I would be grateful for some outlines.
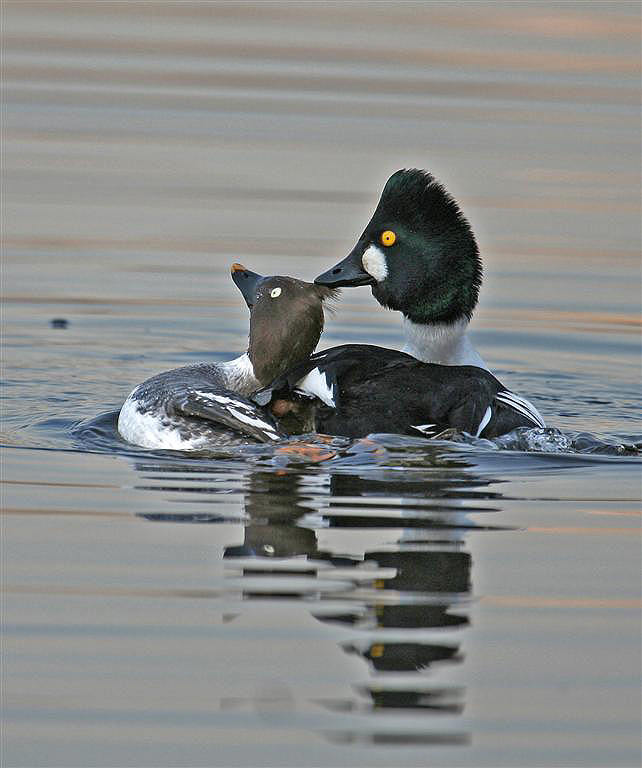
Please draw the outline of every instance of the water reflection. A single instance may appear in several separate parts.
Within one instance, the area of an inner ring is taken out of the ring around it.
[[[488,490],[489,478],[483,479],[435,448],[420,471],[400,473],[387,467],[350,469],[348,465],[320,468],[249,468],[241,477],[243,538],[224,548],[224,590],[239,602],[237,618],[247,601],[290,601],[308,611],[319,623],[346,631],[338,646],[344,654],[360,659],[366,680],[350,680],[351,698],[316,701],[327,711],[359,714],[381,712],[423,714],[420,724],[414,719],[382,723],[368,719],[368,727],[355,723],[353,729],[323,731],[331,741],[401,744],[422,743],[467,744],[468,734],[456,728],[456,721],[443,722],[444,714],[456,718],[464,711],[466,690],[460,681],[449,682],[450,671],[466,660],[461,644],[470,620],[468,609],[472,592],[472,560],[466,548],[467,532],[489,528],[477,520],[495,509],[500,495]],[[212,473],[210,486],[202,470],[190,481],[190,471],[180,474],[180,464],[140,462],[137,467],[145,477],[145,489],[167,490],[166,469],[175,476],[173,488],[207,493],[206,503],[215,503],[216,472]],[[201,523],[222,521],[222,516],[206,512],[195,514],[145,514],[146,519]],[[374,541],[366,532],[376,534],[376,544],[360,548],[360,531],[364,541]],[[283,684],[296,688],[296,680],[283,680]],[[431,715],[442,719],[424,720]]]

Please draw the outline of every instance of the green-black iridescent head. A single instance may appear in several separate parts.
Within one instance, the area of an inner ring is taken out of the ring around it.
[[[482,279],[482,266],[476,241],[471,228],[456,202],[429,172],[416,169],[396,171],[388,180],[372,218],[348,257],[316,279],[316,283],[333,287],[370,284],[375,298],[384,306],[401,312],[412,321],[419,324],[452,323],[463,318],[470,319],[475,308]]]

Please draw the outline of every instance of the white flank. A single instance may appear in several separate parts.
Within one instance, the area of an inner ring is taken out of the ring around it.
[[[376,246],[371,244],[362,255],[362,265],[364,270],[369,274],[378,282],[382,282],[387,277],[388,273],[385,254]]]
[[[490,406],[488,406],[481,420],[475,435],[478,438],[485,427],[486,427],[490,420],[492,415],[492,410]]]
[[[424,434],[434,434],[434,430],[435,424],[425,424],[421,425],[411,425],[411,428],[415,429]]]
[[[150,449],[181,450],[194,450],[207,446],[207,438],[201,436],[190,439],[183,439],[178,430],[170,425],[164,425],[159,417],[146,413],[139,413],[137,404],[130,395],[120,411],[118,422],[118,430],[121,436],[131,444]]]
[[[258,418],[253,418],[237,409],[229,405],[226,410],[241,422],[253,426],[261,428],[265,432],[267,436],[274,440],[278,440],[280,438],[275,433],[272,425]]]
[[[473,365],[488,370],[486,365],[471,343],[466,333],[469,322],[465,318],[454,323],[426,324],[416,324],[404,316],[403,324],[406,341],[403,351],[423,362],[434,363],[445,365]]]
[[[512,392],[506,390],[496,394],[495,399],[511,407],[534,422],[538,426],[542,428],[546,428],[543,418],[536,408],[528,401]]]
[[[317,397],[330,407],[335,407],[334,395],[333,388],[329,385],[327,377],[318,368],[314,368],[303,378],[297,383],[295,389],[302,394]]]

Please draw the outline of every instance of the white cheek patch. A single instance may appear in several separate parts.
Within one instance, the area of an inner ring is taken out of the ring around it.
[[[387,277],[388,273],[385,254],[376,246],[371,244],[362,255],[362,265],[364,270],[369,274],[378,282],[382,282]]]

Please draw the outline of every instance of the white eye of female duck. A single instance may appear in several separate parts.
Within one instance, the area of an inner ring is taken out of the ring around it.
[[[270,293],[271,298],[276,298],[281,295],[282,289],[279,287],[275,287]]]
[[[380,240],[381,244],[387,247],[391,246],[395,243],[396,239],[396,233],[390,230],[385,230],[380,236]]]

